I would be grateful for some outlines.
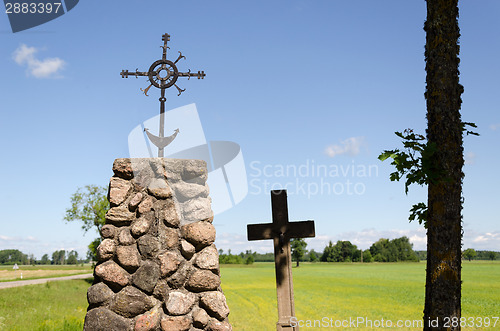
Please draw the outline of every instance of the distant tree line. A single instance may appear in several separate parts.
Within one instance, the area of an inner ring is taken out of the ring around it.
[[[477,250],[477,251],[471,248],[467,249],[462,252],[462,258],[470,261],[473,260],[499,260],[500,258],[500,252],[491,251],[483,250]]]
[[[335,245],[330,241],[328,245],[325,248],[320,258],[321,261],[326,262],[389,262],[412,261],[420,261],[417,255],[413,250],[413,245],[410,243],[408,237],[402,237],[391,240],[383,238],[372,244],[370,248],[364,251],[358,248],[349,241],[338,241]]]
[[[343,241],[339,240],[334,244],[331,240],[322,252],[316,252],[314,249],[306,250],[307,243],[302,239],[291,239],[292,260],[306,262],[392,262],[425,260],[427,255],[426,251],[414,251],[408,237],[404,236],[403,237],[390,240],[382,238],[371,245],[369,249],[363,250],[359,249],[349,241]],[[248,250],[244,253],[232,254],[230,249],[226,254],[221,248],[219,251],[219,260],[221,264],[250,264],[254,262],[274,262],[274,253],[268,253],[262,254]],[[478,251],[474,259],[500,259],[500,252]]]
[[[67,265],[65,264],[74,265],[89,262],[88,259],[84,260],[78,258],[78,254],[75,250],[70,251],[60,250],[53,252],[50,259],[48,254],[43,255],[40,260],[36,259],[33,254],[27,255],[16,249],[8,249],[6,250],[0,250],[0,265],[12,265],[16,264],[23,265]]]
[[[250,250],[247,250],[246,253],[242,253],[235,255],[231,254],[231,249],[229,249],[227,254],[225,254],[223,250],[219,248],[219,263],[222,264],[253,264],[255,261],[256,255],[260,255],[255,252],[252,253]],[[274,257],[273,260],[274,262]]]

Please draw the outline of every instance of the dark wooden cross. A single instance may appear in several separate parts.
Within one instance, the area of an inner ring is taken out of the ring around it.
[[[256,240],[273,239],[274,244],[275,267],[277,290],[277,299],[279,319],[276,326],[278,331],[285,330],[291,330],[295,331],[299,330],[299,326],[292,326],[291,319],[295,315],[294,304],[292,269],[290,242],[290,238],[296,238],[315,237],[314,221],[289,222],[288,214],[286,190],[273,190],[271,193],[272,215],[273,222],[262,224],[251,224],[247,225],[247,235],[249,241]]]
[[[173,62],[167,59],[167,49],[169,49],[166,42],[170,41],[170,35],[166,33],[162,37],[164,44],[162,47],[163,51],[162,55],[162,59],[156,61],[152,64],[147,72],[141,72],[136,69],[134,73],[127,70],[122,70],[120,74],[122,78],[127,78],[134,75],[137,79],[140,76],[144,76],[148,77],[150,84],[147,88],[141,90],[146,96],[152,85],[161,90],[160,105],[160,115],[159,136],[154,135],[145,129],[148,136],[152,143],[158,147],[158,157],[164,157],[164,148],[173,141],[179,131],[178,128],[172,136],[166,137],[164,135],[165,107],[165,89],[174,86],[177,88],[179,95],[186,90],[179,88],[176,84],[178,77],[189,77],[187,78],[196,77],[201,80],[206,76],[203,70],[196,73],[187,72],[179,72],[179,71],[176,65],[180,59],[185,58],[180,51],[177,59]]]

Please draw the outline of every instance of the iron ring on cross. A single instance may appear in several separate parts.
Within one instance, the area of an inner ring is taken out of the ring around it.
[[[174,85],[177,80],[179,75],[178,70],[175,64],[171,61],[162,59],[154,62],[150,67],[148,71],[148,78],[152,85],[156,87],[161,89],[168,88]]]

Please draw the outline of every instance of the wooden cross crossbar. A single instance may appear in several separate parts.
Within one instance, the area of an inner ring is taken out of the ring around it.
[[[291,262],[290,238],[296,238],[315,237],[314,221],[289,222],[288,214],[286,190],[273,190],[271,193],[271,198],[273,222],[262,224],[251,224],[247,225],[247,236],[249,241],[258,240],[273,239],[274,245],[275,266],[277,290],[277,299],[279,320],[276,326],[278,331],[287,330],[297,331],[300,327],[292,325],[291,320],[295,314],[294,307],[293,284]]]

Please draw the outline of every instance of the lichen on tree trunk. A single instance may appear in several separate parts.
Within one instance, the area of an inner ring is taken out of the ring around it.
[[[437,181],[428,184],[427,255],[426,286],[424,316],[424,330],[460,330],[461,304],[461,254],[462,222],[461,211],[462,207],[463,151],[463,130],[460,111],[463,88],[459,83],[459,48],[458,41],[460,34],[458,24],[458,0],[427,0],[427,19],[425,23],[426,39],[425,55],[426,63],[426,87],[427,117],[428,123],[427,134],[428,142],[436,144],[435,166],[446,175]],[[438,327],[434,324],[438,319]]]

